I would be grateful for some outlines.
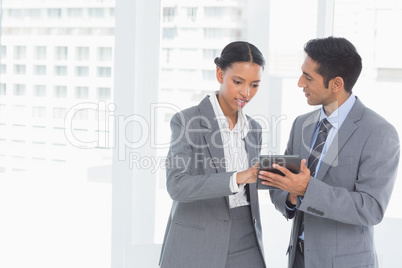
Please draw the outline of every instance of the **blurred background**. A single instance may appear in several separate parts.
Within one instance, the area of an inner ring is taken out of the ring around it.
[[[244,109],[264,126],[264,154],[280,154],[284,152],[291,125],[296,116],[316,108],[307,105],[302,89],[296,87],[304,57],[303,46],[309,39],[334,35],[348,38],[356,47],[363,59],[363,71],[353,91],[364,103],[387,119],[402,133],[402,122],[397,113],[402,86],[402,42],[395,31],[402,25],[402,2],[398,0],[309,0],[302,1],[254,0],[1,0],[0,134],[0,267],[96,267],[157,267],[160,248],[172,201],[166,192],[164,161],[170,141],[169,121],[173,114],[182,109],[198,104],[203,97],[219,89],[215,76],[214,59],[230,41],[245,40],[254,43],[263,53],[267,62],[257,97]],[[376,226],[376,244],[381,267],[401,267],[398,258],[400,250],[402,215],[400,208],[402,188],[400,171],[384,222]],[[266,259],[268,267],[286,267],[286,255],[290,226],[274,208],[266,191],[260,191],[260,198]]]

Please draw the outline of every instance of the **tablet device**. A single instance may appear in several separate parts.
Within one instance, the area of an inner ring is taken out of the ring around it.
[[[285,167],[295,174],[299,174],[300,167],[301,157],[297,155],[261,155],[259,159],[259,169],[258,173],[262,170],[267,171],[284,176],[284,174],[278,170],[273,168],[272,167],[273,164],[277,164]],[[261,184],[262,180],[258,178],[257,181],[257,189],[278,189],[277,187],[269,186]]]

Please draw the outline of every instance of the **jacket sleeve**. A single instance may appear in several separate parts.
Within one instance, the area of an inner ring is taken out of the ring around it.
[[[234,172],[228,172],[198,175],[193,175],[193,167],[194,163],[203,164],[201,159],[199,163],[192,159],[194,150],[190,135],[201,135],[198,133],[189,133],[186,119],[184,113],[178,113],[173,116],[170,124],[172,133],[170,147],[167,158],[166,166],[167,186],[167,190],[171,198],[176,201],[185,202],[190,202],[198,200],[215,198],[227,196],[233,194],[230,189],[230,178]],[[198,131],[203,132],[200,128]]]
[[[293,211],[293,213],[286,209],[286,201],[289,193],[283,190],[279,189],[274,189],[276,190],[270,190],[270,197],[272,202],[277,210],[282,213],[283,216],[288,220],[294,216],[295,215],[290,215],[295,213]],[[292,151],[293,145],[294,131],[297,118],[293,123],[288,142],[286,152],[285,150],[285,155],[292,155],[293,153],[293,149]]]

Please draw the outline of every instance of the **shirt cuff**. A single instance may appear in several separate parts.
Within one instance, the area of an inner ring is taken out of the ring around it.
[[[234,173],[233,173],[230,179],[230,191],[231,189],[232,193],[236,193],[240,191],[239,186],[238,186],[236,178],[237,178],[237,172],[236,172]]]

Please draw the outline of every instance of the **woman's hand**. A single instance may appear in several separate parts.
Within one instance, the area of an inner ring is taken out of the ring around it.
[[[248,169],[237,173],[237,175],[236,180],[237,184],[256,183],[257,182],[258,166],[258,161],[255,165]]]

